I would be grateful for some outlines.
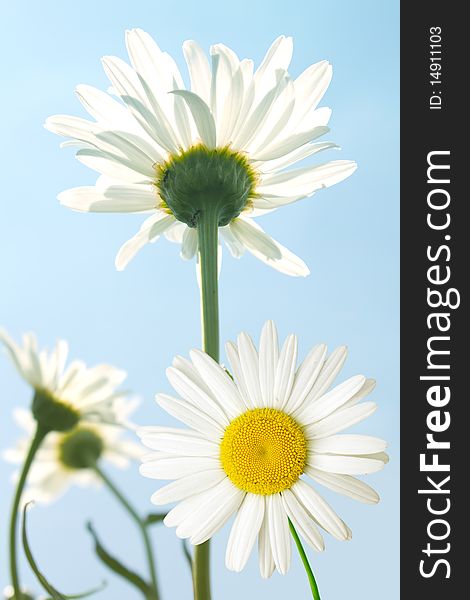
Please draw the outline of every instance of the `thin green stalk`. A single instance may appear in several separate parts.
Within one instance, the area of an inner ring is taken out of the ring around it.
[[[18,572],[17,561],[17,532],[18,512],[24,488],[30,468],[33,462],[35,455],[48,431],[38,425],[30,445],[20,476],[16,489],[11,512],[10,524],[9,541],[10,563],[11,581],[13,588],[15,598],[21,598],[21,590]]]
[[[159,600],[159,594],[155,566],[155,562],[149,536],[143,520],[129,502],[99,466],[95,463],[92,467],[108,488],[136,523],[142,536],[151,580],[151,587],[153,591],[153,596],[151,600]]]
[[[219,321],[218,288],[218,208],[208,206],[199,216],[197,228],[198,232],[199,255],[201,278],[201,305],[203,350],[219,363]],[[193,563],[193,574],[194,600],[211,600],[210,577],[210,542],[208,541],[195,547]]]
[[[312,594],[313,600],[321,600],[320,595],[316,581],[300,539],[290,519],[289,520],[289,527],[299,553],[302,562],[308,577]]]

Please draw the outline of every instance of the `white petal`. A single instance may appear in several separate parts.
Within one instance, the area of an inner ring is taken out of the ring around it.
[[[119,250],[115,260],[116,269],[121,272],[125,268],[143,246],[159,237],[169,226],[174,223],[175,218],[159,212],[154,215],[145,221],[138,233],[125,243]]]
[[[237,345],[232,342],[227,342],[225,346],[226,352],[231,368],[231,374],[233,375],[247,408],[254,408],[250,400],[250,396],[245,381],[244,377]]]
[[[231,231],[248,250],[253,251],[253,250],[273,260],[277,260],[281,258],[281,254],[278,248],[271,238],[259,228],[253,227],[252,222],[247,219],[241,219],[239,218],[232,221],[230,226]]]
[[[199,495],[199,499],[203,500],[178,526],[176,530],[177,536],[183,538],[190,538],[190,542],[195,545],[202,543],[214,535],[225,523],[238,508],[243,500],[245,493],[240,490],[233,485],[227,477],[221,482],[209,490]]]
[[[347,178],[356,170],[357,166],[354,161],[342,160],[338,160],[311,167],[293,170],[276,174],[271,174],[264,176],[258,190],[261,195],[270,193],[282,196],[304,195],[308,196],[320,189],[329,187]]]
[[[226,478],[225,473],[220,469],[211,469],[213,470],[201,471],[192,473],[173,482],[163,487],[153,494],[151,498],[152,503],[156,505],[164,505],[170,503],[179,501],[212,488]]]
[[[155,426],[153,427],[143,427],[138,429],[137,432],[143,444],[150,449],[167,453],[172,453],[181,455],[218,457],[220,453],[218,444],[208,440],[201,434],[196,431]]]
[[[219,399],[220,404],[231,420],[239,415],[245,410],[245,405],[235,384],[222,367],[209,356],[205,353],[199,350],[192,350],[190,353],[192,360],[201,377],[206,383],[211,390],[215,397]]]
[[[359,457],[355,456],[345,456],[312,454],[308,460],[308,465],[319,470],[334,473],[349,475],[363,475],[379,471],[384,468],[384,463],[381,459],[370,458],[363,456]]]
[[[287,515],[285,510],[283,504],[280,494],[274,494],[266,497],[269,535],[274,562],[279,573],[286,574],[290,566],[291,554],[291,541]]]
[[[320,439],[312,440],[309,446],[312,452],[323,454],[360,455],[374,454],[384,451],[387,446],[386,441],[376,437],[354,434],[344,434],[340,435],[333,435]]]
[[[185,100],[192,114],[202,141],[208,148],[214,148],[216,144],[216,129],[214,119],[208,106],[199,96],[187,90],[175,90],[171,93],[181,96]]]
[[[183,51],[187,64],[190,76],[191,84],[191,90],[200,97],[207,103],[209,102],[210,84],[211,76],[209,62],[205,54],[199,45],[195,42],[191,40],[183,42]]]
[[[243,332],[239,334],[237,341],[238,343],[238,351],[243,379],[249,396],[245,400],[252,408],[263,407],[261,396],[259,377],[259,360],[256,348],[250,336]]]
[[[289,414],[294,412],[303,402],[312,388],[324,363],[327,348],[325,344],[320,344],[313,348],[300,366],[296,373],[293,388],[284,410]]]
[[[318,551],[323,551],[325,546],[323,538],[314,522],[301,503],[297,499],[290,489],[286,489],[281,495],[285,509],[296,530],[307,542],[311,547]]]
[[[275,565],[272,553],[269,531],[267,508],[266,508],[268,496],[264,496],[263,500],[265,504],[264,518],[260,529],[258,541],[259,567],[261,576],[264,578],[269,578],[272,574],[275,568]]]
[[[360,422],[365,419],[376,411],[377,405],[372,402],[366,402],[357,405],[335,411],[330,415],[321,420],[306,426],[304,430],[305,434],[308,439],[321,438],[329,436]]]
[[[294,381],[298,349],[297,337],[291,334],[286,339],[280,354],[275,377],[274,394],[276,407],[283,409],[288,401]]]
[[[255,163],[255,166],[261,170],[261,172],[266,173],[280,170],[292,165],[310,156],[322,151],[330,149],[338,149],[339,147],[335,144],[331,142],[317,142],[319,143],[307,144],[277,159],[270,161]],[[256,198],[253,203],[256,207]]]
[[[366,379],[362,388],[345,404],[343,408],[351,407],[357,404],[361,400],[368,395],[375,389],[376,383],[375,379]]]
[[[379,496],[375,490],[363,482],[351,476],[324,472],[311,467],[306,467],[306,473],[314,480],[335,492],[339,493],[361,502],[372,504],[379,502]]]
[[[230,226],[219,227],[219,232],[221,237],[224,241],[229,249],[231,255],[235,258],[239,258],[245,253],[245,248],[243,244],[235,237],[231,231]]]
[[[219,440],[223,434],[223,430],[217,422],[200,410],[194,407],[194,405],[181,399],[172,397],[165,394],[159,394],[155,397],[159,405],[170,414],[187,425],[208,436],[212,440]]]
[[[318,398],[311,400],[311,392],[305,402],[296,413],[301,423],[307,425],[324,418],[345,404],[363,385],[365,379],[361,374],[350,378],[344,382],[338,385],[328,392]]]
[[[345,524],[336,514],[322,497],[310,486],[300,479],[291,488],[297,499],[319,524],[323,528],[336,538],[342,540],[348,539],[348,531]]]
[[[322,61],[308,67],[294,82],[297,102],[292,120],[292,126],[296,127],[297,125],[301,126],[303,120],[308,114],[313,112],[321,100],[329,85],[332,75],[332,66],[326,61]]]
[[[325,362],[317,379],[307,399],[308,402],[320,396],[327,391],[343,366],[347,356],[347,346],[340,346],[334,350]]]
[[[188,260],[194,257],[198,249],[198,238],[197,229],[188,227],[184,231],[183,238],[182,242],[181,255],[183,259]]]
[[[329,132],[329,128],[324,126],[316,126],[316,127],[300,133],[293,134],[287,138],[276,140],[270,145],[252,154],[252,160],[257,161],[269,161],[277,159],[284,156],[324,135]]]
[[[261,333],[259,353],[259,375],[261,395],[265,407],[273,407],[275,398],[274,395],[274,388],[276,373],[279,357],[278,337],[276,327],[273,321],[267,321]]]
[[[117,157],[101,151],[93,149],[81,149],[76,154],[77,160],[88,167],[102,174],[117,180],[134,184],[138,183],[142,183],[146,184],[150,183],[149,178],[134,170],[124,164],[122,159],[117,159]],[[127,164],[129,162],[124,160]]]
[[[203,389],[198,386],[197,382],[184,373],[173,367],[169,367],[166,371],[167,377],[174,389],[190,404],[196,409],[203,412],[217,423],[222,428],[228,426],[229,420],[220,403],[219,399],[207,394]]]
[[[229,570],[240,572],[244,567],[248,559],[264,518],[265,504],[263,496],[248,493],[240,507],[236,518],[231,530],[227,546],[226,555],[226,565]]]
[[[265,234],[259,225],[250,219],[243,217],[231,222],[230,227],[235,234],[246,247],[250,253],[263,262],[282,273],[293,276],[307,276],[310,272],[308,268],[302,260],[276,241]],[[249,244],[248,246],[246,235],[239,237],[239,231],[234,232],[234,224],[242,221],[250,226],[255,232],[255,237],[251,231]],[[266,236],[262,238],[256,237],[256,233]],[[267,237],[270,241],[269,246],[265,245]],[[263,250],[258,249],[263,247]],[[274,252],[273,248],[277,249]],[[265,251],[269,248],[268,252]]]
[[[139,468],[140,473],[146,477],[156,479],[178,479],[192,474],[197,471],[218,470],[220,463],[218,458],[187,456],[161,456],[156,454],[157,458],[151,460],[147,459]]]
[[[106,189],[102,190],[92,186],[86,186],[69,189],[59,194],[58,199],[61,204],[76,211],[85,212],[138,212],[151,210],[156,208],[158,202],[158,198],[155,191],[141,185],[128,185],[126,186],[111,186]]]

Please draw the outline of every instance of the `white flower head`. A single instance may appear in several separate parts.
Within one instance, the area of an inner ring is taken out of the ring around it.
[[[36,419],[42,422],[47,429],[66,430],[76,425],[77,421],[84,421],[115,424],[121,416],[115,407],[128,393],[117,390],[126,377],[126,372],[107,364],[101,364],[88,368],[82,361],[74,360],[67,367],[68,343],[64,340],[58,340],[54,349],[49,352],[45,349],[39,349],[37,339],[33,333],[23,335],[22,345],[17,344],[6,332],[0,330],[0,341],[4,344],[11,359],[20,375],[34,390],[34,396],[32,410]]]
[[[234,379],[205,353],[193,349],[190,361],[177,357],[167,373],[170,382],[180,397],[176,398],[163,394],[157,395],[157,402],[169,413],[186,424],[191,429],[178,429],[156,426],[139,428],[142,443],[153,451],[142,458],[141,473],[149,478],[175,480],[154,493],[151,501],[157,505],[178,502],[163,520],[167,526],[176,526],[176,535],[199,545],[211,537],[236,513],[226,551],[226,566],[238,572],[245,566],[257,537],[261,575],[268,578],[275,569],[285,574],[290,564],[291,546],[288,519],[311,547],[320,552],[325,546],[319,527],[341,541],[352,537],[349,528],[304,477],[337,492],[366,503],[376,503],[380,499],[374,490],[355,476],[379,471],[388,460],[384,440],[363,435],[338,433],[370,416],[377,409],[374,402],[359,402],[374,388],[374,382],[358,374],[331,388],[346,358],[346,347],[339,347],[328,358],[325,344],[315,346],[297,368],[297,337],[289,335],[280,350],[275,325],[268,321],[262,330],[259,353],[247,333],[241,333],[236,343],[227,343],[226,349]]]
[[[124,430],[118,425],[112,425],[94,422],[81,422],[73,428],[65,432],[49,432],[36,454],[28,478],[28,487],[25,494],[24,502],[33,501],[47,503],[56,499],[66,491],[68,487],[74,484],[83,486],[98,485],[103,481],[90,466],[93,462],[104,460],[119,468],[127,467],[131,459],[137,459],[142,456],[142,449],[135,443],[123,438]],[[6,461],[18,464],[23,464],[28,451],[35,428],[35,421],[30,411],[23,409],[15,409],[14,414],[15,421],[28,434],[19,440],[16,447],[3,451],[3,457]],[[136,407],[136,401],[119,400],[115,409],[116,422],[126,422],[129,415]]]
[[[332,67],[326,60],[313,64],[294,80],[288,72],[293,48],[292,38],[283,36],[275,40],[257,70],[250,59],[240,60],[234,51],[222,44],[210,46],[210,61],[195,41],[184,41],[183,50],[189,72],[190,86],[188,90],[173,58],[161,50],[149,34],[139,29],[126,31],[126,43],[131,65],[116,57],[106,56],[102,62],[117,98],[88,85],[77,85],[77,96],[93,120],[61,115],[48,118],[45,127],[51,131],[72,139],[63,145],[78,147],[77,159],[101,174],[95,186],[78,187],[63,192],[58,196],[61,203],[77,211],[150,213],[137,234],[125,243],[118,252],[115,265],[121,271],[143,246],[165,234],[170,240],[182,243],[181,256],[187,260],[198,253],[197,218],[202,205],[206,206],[214,200],[220,204],[219,233],[233,256],[240,257],[246,250],[276,269],[287,274],[305,276],[310,272],[304,262],[265,233],[253,219],[339,182],[352,174],[357,165],[351,160],[337,160],[290,170],[295,164],[324,150],[336,147],[334,143],[317,141],[327,132],[331,111],[327,108],[317,108],[331,80]]]

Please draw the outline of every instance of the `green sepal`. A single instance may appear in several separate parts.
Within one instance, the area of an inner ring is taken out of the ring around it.
[[[78,412],[71,406],[57,400],[45,389],[36,389],[33,399],[31,409],[34,417],[40,427],[47,431],[67,431],[73,428],[79,422],[80,416]]]

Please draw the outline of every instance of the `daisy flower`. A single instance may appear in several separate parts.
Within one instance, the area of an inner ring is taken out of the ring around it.
[[[330,388],[346,357],[346,347],[339,347],[328,358],[326,345],[316,345],[297,369],[297,336],[289,335],[280,350],[275,325],[268,321],[262,330],[259,353],[247,333],[241,333],[236,343],[229,342],[226,347],[233,377],[206,354],[198,350],[191,351],[191,362],[178,356],[167,372],[168,379],[180,397],[157,394],[158,405],[191,428],[143,427],[137,431],[144,445],[154,451],[143,457],[140,473],[150,478],[174,481],[155,492],[152,497],[153,504],[178,503],[167,515],[164,521],[167,526],[176,526],[176,534],[196,545],[207,541],[235,514],[226,552],[226,564],[229,569],[239,571],[244,568],[257,537],[261,575],[268,578],[275,568],[285,574],[290,566],[291,546],[288,519],[313,550],[321,551],[325,547],[320,528],[342,541],[350,539],[351,531],[304,476],[308,476],[313,482],[362,502],[375,503],[380,499],[374,490],[355,476],[379,471],[387,461],[384,440],[363,435],[338,433],[370,416],[377,407],[372,401],[360,402],[374,387],[374,381],[358,375]]]
[[[304,262],[268,235],[253,219],[335,184],[352,174],[357,165],[351,160],[338,160],[291,169],[297,163],[324,150],[336,147],[334,143],[317,141],[328,131],[330,108],[317,108],[331,80],[332,67],[326,60],[313,64],[294,80],[288,72],[293,48],[292,38],[283,36],[275,40],[256,70],[251,59],[240,60],[234,51],[220,43],[210,47],[210,60],[195,41],[184,41],[183,50],[189,73],[190,89],[186,88],[183,78],[173,58],[161,50],[149,34],[139,29],[126,31],[126,43],[131,65],[116,57],[106,56],[101,60],[112,85],[111,95],[88,85],[77,85],[77,96],[93,120],[59,114],[48,118],[45,125],[48,130],[71,139],[62,145],[78,147],[77,160],[101,174],[95,185],[70,189],[59,194],[60,203],[72,209],[87,212],[150,213],[138,232],[120,248],[116,260],[116,268],[121,271],[143,246],[164,234],[171,240],[181,243],[181,256],[187,260],[198,253],[198,221],[202,211],[215,207],[220,236],[233,256],[240,257],[246,250],[274,268],[289,275],[304,276],[310,273]]]
[[[123,427],[94,422],[86,423],[82,422],[66,432],[52,432],[48,434],[36,454],[28,478],[28,488],[23,497],[25,501],[33,500],[46,503],[54,500],[64,493],[68,487],[74,484],[84,486],[101,484],[102,480],[90,466],[102,459],[120,468],[127,467],[130,460],[139,458],[142,454],[141,448],[133,442],[122,438]],[[10,463],[23,464],[35,432],[35,420],[30,411],[17,408],[14,412],[14,419],[27,435],[18,441],[16,446],[3,452],[3,458]],[[137,404],[133,401],[120,400],[115,406],[115,421],[124,423]]]
[[[17,344],[6,332],[0,330],[0,341],[5,345],[7,352],[20,375],[34,390],[32,412],[36,420],[48,430],[64,431],[73,427],[80,421],[107,423],[115,423],[119,415],[115,410],[116,402],[127,394],[116,390],[126,377],[126,372],[105,363],[89,368],[82,361],[74,360],[66,367],[68,352],[68,343],[64,340],[58,340],[54,349],[50,353],[45,349],[40,350],[35,335],[31,333],[23,335],[22,345]]]

